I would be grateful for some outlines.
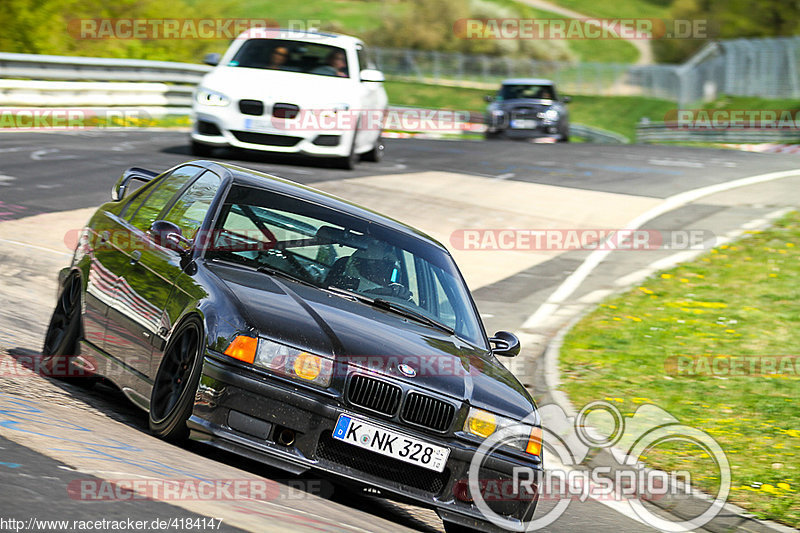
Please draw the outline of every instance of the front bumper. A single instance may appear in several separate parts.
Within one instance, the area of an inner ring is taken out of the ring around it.
[[[251,150],[307,155],[321,157],[345,157],[350,154],[353,138],[353,130],[335,130],[281,129],[270,125],[270,116],[251,116],[242,114],[232,106],[216,108],[212,111],[195,108],[191,117],[192,126],[191,139],[196,142],[214,147],[233,147]]]
[[[476,505],[464,497],[464,486],[468,477],[468,469],[477,447],[453,436],[433,435],[404,426],[390,425],[393,429],[451,450],[444,472],[438,473],[335,440],[330,436],[340,413],[348,413],[369,421],[370,416],[346,405],[341,398],[326,391],[314,391],[275,379],[263,378],[207,354],[192,413],[188,423],[193,438],[297,474],[313,469],[348,483],[375,489],[392,496],[435,509],[443,519],[488,531],[500,530],[487,521]],[[483,480],[510,480],[514,466],[534,469],[540,475],[542,467],[511,457],[492,455],[483,463],[479,477]],[[513,520],[531,520],[538,498],[538,492],[533,497],[486,499],[492,510]],[[289,445],[280,444],[278,435],[289,429],[294,435],[294,442]]]

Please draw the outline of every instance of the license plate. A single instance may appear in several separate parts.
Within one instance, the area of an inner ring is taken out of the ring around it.
[[[247,131],[265,132],[276,131],[270,120],[246,118],[244,121],[244,129]]]
[[[518,119],[511,121],[511,127],[517,129],[535,129],[537,126],[537,121],[530,119]]]
[[[373,424],[341,413],[333,432],[333,437],[346,443],[425,468],[439,472],[444,470],[450,452],[448,448],[427,443],[423,441]]]

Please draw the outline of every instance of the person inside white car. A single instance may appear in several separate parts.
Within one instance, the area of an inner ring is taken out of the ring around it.
[[[347,68],[347,63],[345,55],[343,51],[334,48],[326,57],[326,64],[315,68],[310,73],[315,74],[333,76],[348,77]]]

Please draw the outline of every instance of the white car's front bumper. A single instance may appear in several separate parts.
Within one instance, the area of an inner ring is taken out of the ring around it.
[[[345,157],[350,154],[353,142],[353,131],[348,129],[340,130],[313,130],[296,127],[279,128],[274,126],[269,115],[255,116],[242,114],[234,104],[224,107],[197,106],[193,109],[191,137],[193,141],[215,147],[234,147],[251,150],[286,153],[291,153],[325,157]]]

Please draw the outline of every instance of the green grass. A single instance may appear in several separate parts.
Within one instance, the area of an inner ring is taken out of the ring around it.
[[[568,46],[577,56],[579,61],[586,62],[633,63],[638,60],[639,52],[631,43],[621,39],[577,39],[568,41]],[[565,20],[569,18],[554,13],[535,8],[514,0],[491,0],[499,5],[512,7],[518,11],[521,17],[536,19],[554,19]],[[561,2],[553,2],[558,4]]]
[[[635,139],[635,126],[643,116],[655,121],[660,121],[668,111],[673,110],[678,106],[673,102],[655,98],[635,96],[588,96],[576,95],[568,106],[570,113],[570,119],[574,122],[609,130],[624,135],[632,141]]]
[[[413,82],[393,81],[387,81],[384,85],[391,105],[402,105],[441,109],[480,111],[484,111],[487,103],[483,100],[484,96],[493,93],[490,90],[441,86]]]
[[[594,0],[550,0],[554,3],[592,17],[607,18],[669,18],[670,3],[661,1],[635,0],[618,0],[614,2],[598,2]]]
[[[334,24],[344,31],[357,34],[379,27],[381,19],[388,14],[401,12],[406,8],[398,1],[377,2],[358,0],[333,0],[298,2],[291,2],[276,0],[242,0],[237,2],[230,2],[223,4],[224,16],[273,20],[285,26],[291,21],[298,21],[295,26],[302,27],[314,20],[317,27],[326,24]]]
[[[572,102],[568,105],[571,121],[619,133],[631,139],[635,137],[635,126],[641,117],[648,117],[653,120],[662,120],[666,112],[676,108],[675,102],[651,98],[639,97],[573,96]],[[389,81],[385,84],[390,104],[475,111],[484,111],[487,106],[482,97],[494,91],[479,89],[438,86],[411,82]]]
[[[46,118],[38,118],[33,120],[26,114],[19,118],[13,113],[5,113],[0,121],[0,128],[43,129],[76,129],[111,128],[127,127],[146,128],[188,128],[191,124],[190,118],[185,115],[169,115],[161,117],[150,118],[130,116],[124,117],[118,116],[104,117],[100,115],[96,116],[87,116],[83,118],[65,118],[60,115],[54,119]]]
[[[568,334],[563,345],[560,362],[563,387],[577,406],[605,398],[616,403],[624,413],[632,413],[642,403],[651,403],[665,409],[685,424],[707,431],[721,444],[732,466],[733,490],[729,499],[762,517],[778,520],[795,527],[800,526],[800,364],[778,375],[690,375],[675,368],[676,356],[753,356],[796,355],[800,339],[800,216],[796,211],[782,219],[770,230],[752,233],[734,244],[720,246],[700,258],[667,271],[644,282],[642,286],[609,300],[579,322]],[[713,469],[705,462],[678,450],[663,448],[648,454],[647,462],[661,468],[690,470],[694,483],[709,490],[714,487]]]
[[[225,16],[237,18],[260,18],[273,20],[285,26],[292,20],[307,23],[312,20],[320,21],[315,24],[324,28],[333,28],[345,33],[361,36],[366,32],[380,28],[380,21],[388,15],[401,13],[407,8],[401,1],[375,2],[359,0],[314,0],[306,2],[296,3],[273,0],[245,0],[240,2],[224,4],[222,8]],[[614,62],[629,63],[638,60],[638,52],[634,46],[624,40],[616,39],[604,40],[572,40],[568,44],[580,61]],[[514,8],[523,18],[566,18],[546,11],[539,10],[513,0],[490,0],[501,6]]]

